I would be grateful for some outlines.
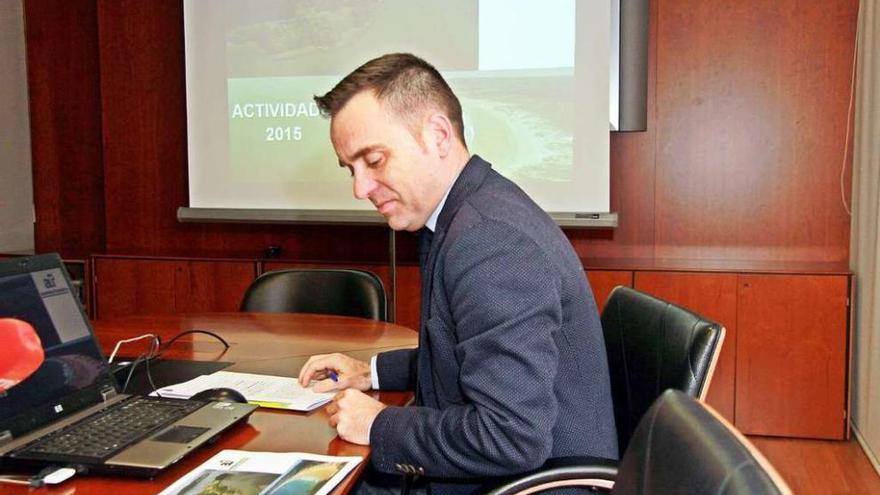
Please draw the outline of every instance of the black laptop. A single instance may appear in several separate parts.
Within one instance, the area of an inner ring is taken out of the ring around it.
[[[67,273],[59,257],[53,254],[0,260],[0,319],[12,319],[0,321],[0,459],[0,465],[56,465],[82,467],[90,471],[151,477],[236,423],[245,419],[257,406],[246,404],[210,402],[134,396],[122,394],[95,337],[93,330],[74,293]]]

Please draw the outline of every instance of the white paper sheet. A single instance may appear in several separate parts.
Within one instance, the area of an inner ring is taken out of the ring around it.
[[[165,397],[186,399],[201,391],[216,388],[230,388],[239,392],[251,403],[265,407],[304,411],[310,411],[330,401],[335,393],[317,393],[308,388],[302,387],[296,378],[224,371],[219,371],[212,374],[200,376],[189,381],[161,388],[157,391],[160,396]]]

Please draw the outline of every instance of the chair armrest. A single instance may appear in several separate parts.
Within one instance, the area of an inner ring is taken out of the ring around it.
[[[612,490],[617,477],[617,463],[613,461],[599,462],[594,464],[572,465],[541,470],[510,482],[493,490],[489,495],[525,495],[563,487],[573,487],[596,488]]]

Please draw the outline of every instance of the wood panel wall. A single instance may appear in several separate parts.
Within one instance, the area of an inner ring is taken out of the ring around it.
[[[652,0],[650,27],[648,132],[612,135],[611,208],[619,212],[620,226],[615,232],[582,231],[570,234],[581,256],[728,260],[847,261],[848,257],[849,218],[841,200],[841,189],[849,199],[851,158],[845,139],[858,0],[752,0],[733,2],[722,0]],[[840,172],[845,162],[847,167],[841,187]]]
[[[85,258],[91,253],[104,251],[105,246],[104,193],[101,120],[101,99],[99,83],[98,38],[95,0],[71,0],[63,2],[48,0],[29,0],[23,3],[24,8],[35,210],[35,248],[37,252],[59,251],[66,258]]]
[[[848,257],[849,218],[841,201],[841,167],[849,150],[845,146],[852,70],[857,2],[850,0],[775,0],[738,2],[713,0],[696,2],[662,1],[658,16],[656,102],[657,142],[655,196],[655,254],[661,258],[704,258],[821,261],[845,261]],[[850,192],[849,167],[842,188]]]
[[[838,262],[848,260],[850,222],[842,207],[840,175],[843,157],[858,0],[701,0],[657,0],[651,1],[648,132],[611,135],[611,205],[620,216],[617,230],[567,232],[582,257],[776,260]],[[266,245],[282,246],[284,258],[351,261],[387,261],[387,230],[374,227],[346,227],[179,224],[174,214],[177,207],[187,205],[182,9],[180,0],[75,0],[60,2],[26,1],[27,33],[33,133],[38,250],[57,250],[67,257],[97,252],[120,254],[259,258]],[[397,242],[410,262],[415,252],[411,236],[400,235]],[[844,174],[843,189],[849,196],[849,171]]]

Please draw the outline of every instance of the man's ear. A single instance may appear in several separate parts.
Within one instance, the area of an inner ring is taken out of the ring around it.
[[[452,141],[454,137],[453,127],[451,122],[446,115],[439,113],[432,113],[427,118],[423,128],[425,132],[424,140],[427,145],[436,149],[438,154],[441,158],[445,158],[449,153],[452,147]]]

